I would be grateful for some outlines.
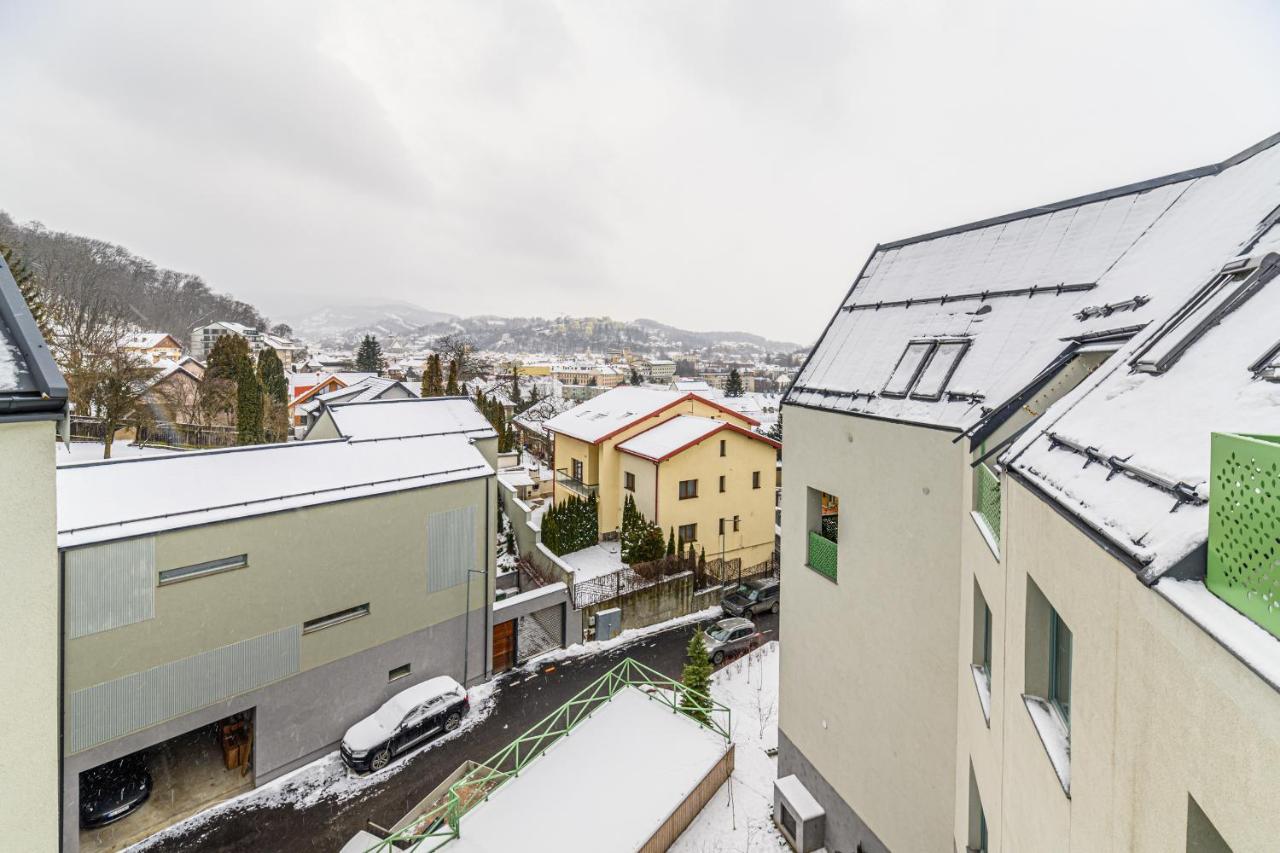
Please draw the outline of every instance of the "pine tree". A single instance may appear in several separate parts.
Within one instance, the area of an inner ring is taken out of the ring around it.
[[[440,356],[434,353],[428,357],[424,366],[421,393],[422,397],[437,397],[443,395],[443,385]]]
[[[251,358],[248,340],[237,334],[225,334],[218,338],[207,359],[205,380],[222,380],[237,381],[241,362]]]
[[[630,377],[629,381],[632,386],[638,386],[642,384],[642,378],[636,367],[632,366],[630,372]]]
[[[782,442],[783,438],[783,413],[781,407],[779,407],[778,415],[778,419],[769,429],[765,434],[776,441]]]
[[[670,557],[674,556],[676,549],[676,543],[674,529],[671,529],[667,542],[665,556]]]
[[[41,298],[34,273],[10,246],[0,245],[0,254],[17,284],[20,293],[46,342],[53,341],[49,325],[46,308]]]
[[[697,565],[697,561],[694,544],[691,540],[688,545],[685,569],[690,570],[694,569]]]
[[[512,390],[511,397],[514,404],[518,407],[522,401],[522,397],[519,379],[519,364],[513,364]]]
[[[725,387],[725,397],[742,397],[744,393],[743,381],[737,368],[731,368]]]
[[[270,399],[281,404],[287,404],[288,382],[284,372],[283,365],[274,349],[267,347],[259,353],[257,363],[257,372],[264,394]]]
[[[459,376],[459,366],[457,360],[455,359],[450,361],[448,371],[448,377],[444,393],[447,396],[460,396],[460,392],[458,380]]]
[[[686,662],[682,671],[681,681],[684,688],[681,698],[681,709],[690,716],[702,723],[708,722],[708,700],[712,667],[706,650],[705,635],[698,629],[691,638],[686,648]]]
[[[360,372],[367,372],[381,375],[385,367],[385,361],[380,343],[373,335],[367,334],[361,342],[357,351],[356,362],[356,370]]]
[[[237,445],[259,444],[265,442],[263,423],[263,390],[252,362],[246,355],[240,362],[236,377]]]

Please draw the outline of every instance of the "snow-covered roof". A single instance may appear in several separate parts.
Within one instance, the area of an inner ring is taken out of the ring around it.
[[[568,400],[562,397],[546,397],[531,405],[513,419],[513,423],[542,435],[546,435],[545,422],[578,405],[575,401]]]
[[[67,399],[67,386],[6,263],[0,257],[0,421],[9,417],[55,417],[65,410]]]
[[[1280,138],[1279,134],[1220,164],[876,248],[787,396],[786,403],[963,431],[1012,398],[1060,357],[1111,332],[1121,348],[1035,422],[1001,460],[1111,543],[1151,581],[1206,539],[1210,433],[1214,431],[1274,433],[1280,386],[1255,377],[1249,367],[1280,341],[1280,332],[1261,318],[1280,316],[1280,283],[1261,287],[1243,309],[1228,313],[1163,373],[1137,372],[1132,361],[1230,263],[1280,249]],[[1150,476],[1117,475],[1109,464],[1090,464],[1082,451],[1120,460]],[[1187,496],[1176,513],[1174,493],[1162,481]]]
[[[465,435],[443,435],[396,441],[354,441],[346,439],[267,445],[106,461],[58,467],[57,474],[58,546],[65,548],[314,505],[485,476],[494,472]]]
[[[672,381],[672,386],[675,390],[682,391],[696,391],[703,392],[712,390],[711,385],[704,380],[698,379],[682,379],[678,378]]]
[[[423,398],[413,397],[350,403],[342,402],[329,407],[330,415],[341,435],[362,440],[450,434],[461,434],[469,438],[492,438],[497,436],[492,426],[468,397],[445,397]]]
[[[598,442],[632,425],[684,401],[698,400],[714,407],[726,410],[723,405],[696,394],[674,390],[649,388],[627,385],[609,390],[545,422],[543,427],[550,432],[560,433],[592,443]],[[754,425],[755,419],[729,411]]]
[[[623,687],[605,704],[521,769],[519,776],[508,781],[461,818],[461,836],[444,844],[444,853],[502,853],[513,850],[544,849],[565,853],[596,853],[601,850],[639,850],[723,757],[728,746],[720,736],[647,696],[636,687]],[[573,805],[566,814],[565,803]]]
[[[777,447],[777,443],[761,435],[717,419],[687,414],[683,414],[665,421],[626,440],[618,445],[619,450],[654,461],[662,461],[679,452],[690,447],[723,430],[731,430]]]
[[[170,334],[163,332],[136,332],[124,336],[119,342],[121,347],[132,349],[149,349],[160,346],[167,340],[174,346],[178,346],[177,342]]]
[[[408,384],[393,379],[375,376],[370,376],[351,385],[313,397],[298,407],[301,412],[310,413],[319,408],[322,402],[329,405],[340,403],[355,403],[376,400],[396,386],[400,386],[411,396],[418,396]]]

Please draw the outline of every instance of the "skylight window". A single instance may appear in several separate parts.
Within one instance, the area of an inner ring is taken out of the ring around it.
[[[1278,343],[1260,359],[1250,367],[1255,377],[1275,382],[1280,382],[1280,343]]]
[[[930,340],[926,341],[913,341],[908,344],[905,350],[883,390],[883,395],[901,397],[906,395],[915,383],[926,361],[937,345],[937,341]]]
[[[1176,314],[1149,345],[1138,355],[1133,364],[1137,371],[1152,373],[1163,373],[1169,369],[1195,341],[1256,292],[1266,282],[1256,269],[1244,268],[1237,261],[1227,267]]]
[[[910,396],[917,399],[939,400],[969,345],[967,340],[940,341],[927,363],[921,371]]]
[[[968,339],[932,339],[910,341],[882,392],[885,397],[904,397],[908,395],[915,399],[940,400],[959,362],[970,343]]]

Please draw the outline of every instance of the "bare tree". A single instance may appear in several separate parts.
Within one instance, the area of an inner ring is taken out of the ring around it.
[[[447,364],[455,361],[458,365],[458,379],[460,383],[473,378],[481,374],[481,365],[480,360],[476,354],[476,346],[470,337],[456,333],[450,333],[437,338],[432,345],[433,350],[440,354],[442,363]]]
[[[143,420],[150,422],[158,419],[143,403],[150,381],[158,371],[138,355],[123,349],[116,334],[109,342],[76,353],[75,368],[66,372],[72,396],[82,410],[101,418],[104,428],[104,458],[110,458],[116,431],[122,427],[130,416],[140,414]],[[105,336],[113,333],[100,330],[98,335]]]

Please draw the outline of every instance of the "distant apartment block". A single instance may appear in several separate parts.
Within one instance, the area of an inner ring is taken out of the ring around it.
[[[824,822],[826,849],[847,851],[1123,851],[1213,853],[1274,850],[1280,833],[1280,609],[1276,605],[1280,443],[1276,438],[1280,342],[1280,139],[1277,135],[1223,163],[879,246],[866,262],[785,399],[787,470],[781,517],[784,587],[777,814],[784,831],[801,817]]]
[[[232,333],[245,338],[254,354],[266,348],[274,349],[281,360],[286,366],[292,363],[303,352],[304,347],[293,341],[252,328],[239,323],[228,321],[220,321],[192,329],[191,346],[191,353],[196,359],[205,362],[219,338]]]

